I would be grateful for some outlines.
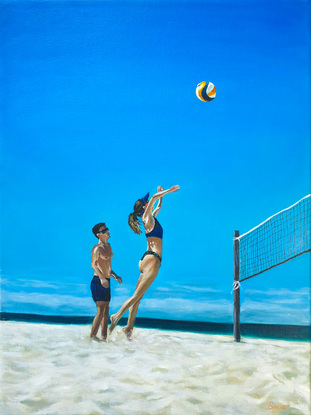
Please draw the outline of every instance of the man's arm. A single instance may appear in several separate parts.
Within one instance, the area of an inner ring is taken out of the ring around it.
[[[111,271],[111,277],[113,277],[120,285],[122,282],[122,278],[116,274],[112,269]]]

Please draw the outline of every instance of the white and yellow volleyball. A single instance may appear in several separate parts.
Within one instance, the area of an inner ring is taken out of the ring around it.
[[[196,94],[197,98],[204,102],[209,102],[213,100],[216,96],[216,89],[213,83],[211,82],[202,82],[198,84],[196,90]]]

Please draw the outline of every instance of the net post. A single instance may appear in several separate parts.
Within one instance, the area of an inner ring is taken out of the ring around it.
[[[234,330],[233,328],[234,334],[234,341],[239,342],[240,342],[240,288],[238,288],[233,291],[234,293],[234,305],[233,316]],[[239,280],[239,240],[237,239],[239,235],[239,231],[234,231],[233,248],[234,275],[234,282],[238,282]]]

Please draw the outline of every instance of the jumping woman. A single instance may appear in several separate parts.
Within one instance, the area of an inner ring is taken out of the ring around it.
[[[176,192],[180,187],[176,185],[167,190],[163,190],[163,188],[159,186],[156,193],[148,201],[149,193],[144,197],[137,200],[134,206],[134,212],[129,215],[128,223],[131,229],[137,234],[142,234],[138,217],[140,218],[144,227],[147,240],[147,250],[139,262],[140,275],[133,296],[126,300],[118,312],[110,316],[111,324],[109,330],[110,335],[124,313],[129,309],[129,314],[127,326],[123,329],[129,341],[131,338],[135,320],[140,301],[158,274],[161,265],[162,253],[162,245],[163,231],[162,227],[156,218],[162,207],[162,198],[165,194]],[[155,201],[159,201],[157,205],[154,209]]]

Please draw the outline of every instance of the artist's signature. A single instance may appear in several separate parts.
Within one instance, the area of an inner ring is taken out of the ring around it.
[[[272,401],[270,401],[268,405],[267,410],[284,410],[290,407],[288,406],[290,405],[287,405],[276,403]]]

